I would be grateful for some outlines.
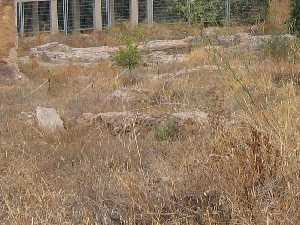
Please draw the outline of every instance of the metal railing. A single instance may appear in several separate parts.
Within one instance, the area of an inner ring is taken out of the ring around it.
[[[17,0],[17,13],[18,31],[22,34],[28,34],[51,31],[52,22],[57,20],[58,26],[58,30],[67,33],[78,32],[97,28],[96,24],[100,24],[101,28],[110,27],[116,24],[132,20],[132,15],[137,16],[138,23],[172,23],[183,22],[191,24],[218,25],[243,24],[252,24],[265,18],[267,5],[264,0]],[[132,13],[132,1],[138,1],[138,13]],[[56,14],[51,12],[51,8],[57,10]],[[53,20],[53,15],[57,15],[57,19]],[[101,16],[96,17],[97,13]],[[54,1],[56,5],[53,7]],[[102,21],[94,21],[97,19]]]
[[[24,33],[32,33],[45,32],[49,32],[51,28],[50,21],[50,1],[41,1],[37,2],[18,2],[17,5],[17,17],[18,25],[17,27],[19,32]]]

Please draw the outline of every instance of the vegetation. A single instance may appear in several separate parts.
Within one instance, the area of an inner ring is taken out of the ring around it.
[[[183,15],[187,20],[191,20],[192,23],[200,23],[208,25],[219,25],[223,24],[226,20],[226,6],[224,0],[197,0],[191,1],[190,5],[187,4],[187,1],[183,0],[177,4],[177,9],[181,15]],[[266,17],[268,6],[269,1],[267,0],[260,1],[256,0],[242,0],[240,1],[230,1],[231,5],[230,6],[231,10],[230,12],[233,20],[252,24],[256,22],[260,19],[265,19]]]
[[[180,51],[182,58],[168,63],[159,61],[142,64],[133,64],[132,76],[138,79],[125,85],[116,86],[116,80],[123,69],[108,61],[80,65],[75,62],[50,64],[46,57],[26,57],[19,60],[21,70],[29,80],[4,82],[0,78],[0,213],[1,223],[7,225],[41,224],[92,225],[108,224],[153,225],[187,224],[192,225],[256,225],[260,224],[281,225],[298,224],[300,220],[300,166],[299,161],[300,145],[300,88],[299,83],[300,63],[295,59],[292,64],[289,59],[291,54],[298,55],[300,50],[282,36],[273,36],[264,48],[252,50],[238,44],[233,47],[213,46],[206,44],[218,42],[204,41],[190,50]],[[167,27],[153,25],[153,31],[142,30],[143,35],[138,35],[130,28],[123,27],[103,34],[101,44],[120,45],[120,30],[141,41],[157,38],[179,38],[185,30],[194,33],[194,29],[179,25]],[[47,134],[37,125],[34,113],[36,107],[42,105],[56,108],[63,120],[66,129],[62,133]],[[138,55],[134,44],[125,46],[123,65],[129,68],[128,58]],[[84,45],[82,37],[62,38],[62,42],[75,46]],[[100,117],[91,121],[87,120],[100,112],[119,116],[107,120]],[[22,55],[29,55],[28,49],[32,38],[28,42],[21,40]],[[175,112],[188,117],[178,123],[171,118]],[[152,116],[139,120],[137,116],[126,116],[127,112]],[[91,34],[92,46],[99,44],[96,34]],[[225,28],[229,34],[242,31],[232,28]],[[53,39],[38,37],[35,44]],[[207,116],[189,117],[200,111]],[[177,48],[175,52],[163,52],[168,56],[179,53]],[[44,84],[51,76],[51,88]],[[268,55],[268,59],[262,58],[258,52]],[[220,28],[213,31],[219,31],[224,35],[224,29]],[[217,38],[213,32],[211,39]]]
[[[266,55],[278,60],[282,60],[286,59],[287,60],[289,56],[292,51],[291,44],[291,39],[290,41],[288,37],[286,37],[279,35],[272,35],[272,38],[265,43],[264,47],[265,53]]]
[[[299,58],[299,47],[300,47],[298,39],[291,39],[287,36],[278,35],[278,34],[276,35],[272,35],[271,39],[267,41],[263,44],[264,52],[265,56],[270,57],[278,61],[282,61],[283,60],[295,63]]]
[[[155,128],[155,135],[158,140],[162,141],[166,141],[176,137],[176,136],[178,133],[178,129],[177,124],[175,120],[174,120],[171,119],[160,125]]]
[[[0,61],[2,57],[4,58],[8,57],[9,52],[11,48],[15,47],[16,39],[16,32],[14,28],[15,24],[14,20],[13,19],[15,14],[14,13],[14,7],[13,2],[7,0],[0,2],[0,25],[1,29],[5,30],[5,32],[0,32]]]
[[[128,41],[127,44],[126,48],[121,48],[118,52],[115,57],[115,61],[116,61],[118,65],[128,68],[130,71],[132,70],[140,63],[141,59],[140,54],[138,48],[138,46],[131,41]]]
[[[194,23],[211,24],[216,24],[214,25],[220,24],[223,22],[225,15],[225,6],[224,1],[216,0],[197,0],[191,2],[191,5],[188,5],[186,1],[184,1],[178,5],[178,8],[179,12],[185,16],[187,20],[192,20],[190,21]]]
[[[291,6],[292,11],[291,13],[291,17],[290,21],[291,25],[290,24],[292,32],[296,33],[298,36],[300,33],[300,1],[298,0],[293,0]]]

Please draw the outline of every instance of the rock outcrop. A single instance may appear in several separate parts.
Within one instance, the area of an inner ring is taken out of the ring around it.
[[[106,46],[83,48],[73,48],[69,46],[56,42],[52,42],[31,49],[31,55],[42,58],[45,61],[56,63],[76,62],[81,63],[97,63],[100,61],[107,60],[113,57],[120,48],[125,47],[123,46],[112,47]],[[178,57],[171,56],[166,54],[163,54],[162,51],[173,51],[186,50],[190,48],[191,44],[191,39],[184,39],[180,40],[163,40],[151,41],[145,44],[139,44],[138,49],[142,52],[146,53],[158,51],[160,52],[152,56],[164,62],[168,62],[176,60]]]
[[[186,123],[192,123],[200,126],[208,124],[208,114],[204,112],[181,112],[156,115],[143,113],[124,111],[122,112],[108,112],[95,114],[89,113],[84,113],[81,117],[77,119],[77,123],[82,124],[101,123],[109,129],[114,134],[126,133],[136,129],[156,126],[171,120],[175,122],[179,126],[185,126]]]

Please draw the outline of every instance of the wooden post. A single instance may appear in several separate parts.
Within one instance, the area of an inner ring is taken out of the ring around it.
[[[73,32],[79,32],[81,27],[80,24],[80,1],[78,0],[73,0],[72,3],[73,21]]]
[[[114,2],[114,0],[107,0],[108,8],[107,6],[108,12],[107,11],[108,15],[108,27],[112,27],[114,25],[115,21],[115,14],[114,5],[115,7]]]
[[[139,13],[138,14],[139,9],[138,0],[131,0],[130,5],[130,23],[135,26],[136,25],[138,25],[138,21]]]
[[[97,30],[101,31],[102,29],[102,19],[101,4],[101,0],[95,0],[94,5],[93,15],[94,19],[94,28]]]
[[[149,24],[153,24],[153,0],[147,0],[147,23]]]
[[[35,34],[39,32],[39,17],[38,10],[39,12],[38,7],[38,1],[33,1],[32,4],[32,30],[34,34]]]
[[[50,4],[51,4],[50,12],[51,16],[50,21],[51,19],[51,33],[53,34],[58,33],[58,21],[57,4],[57,0],[52,0]]]

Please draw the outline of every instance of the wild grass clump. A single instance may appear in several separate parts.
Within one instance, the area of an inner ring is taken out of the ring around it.
[[[264,54],[268,57],[270,57],[278,61],[287,60],[294,54],[295,41],[290,40],[287,36],[277,35],[272,35],[271,39],[266,42],[263,47],[264,47]]]
[[[0,32],[1,30],[0,34],[0,58],[4,58],[8,57],[10,49],[14,47],[16,43],[16,37],[17,35],[14,26],[14,10],[13,1],[9,2],[10,1],[6,1],[2,3],[0,1]]]
[[[128,41],[126,46],[125,48],[121,48],[117,53],[115,57],[115,60],[118,65],[126,68],[130,70],[130,71],[134,69],[141,61],[141,58],[139,50],[137,45],[131,41]]]
[[[172,119],[171,119],[160,125],[155,128],[155,137],[160,141],[164,141],[171,140],[171,139],[176,137],[178,133],[178,127],[176,121]]]

